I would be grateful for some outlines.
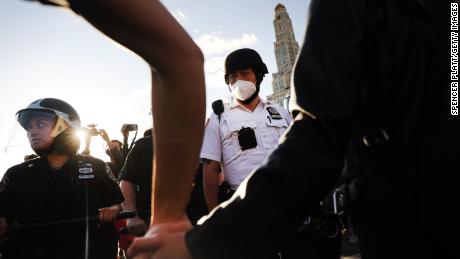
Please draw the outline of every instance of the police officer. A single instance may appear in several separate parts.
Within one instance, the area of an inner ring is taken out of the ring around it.
[[[102,138],[105,142],[107,147],[106,150],[106,154],[110,157],[110,161],[108,162],[107,162],[116,178],[118,179],[120,174],[121,169],[123,166],[124,161],[122,151],[122,142],[116,139],[111,140],[108,134],[104,129],[100,129],[98,133]]]
[[[135,143],[133,147],[128,154],[120,175],[120,187],[126,200],[122,204],[123,210],[133,211],[137,211],[136,217],[127,220],[127,226],[130,233],[136,235],[143,235],[147,230],[150,222],[152,178],[152,163],[151,159],[153,155],[152,135],[138,139]]]
[[[228,104],[222,112],[215,111],[210,117],[206,127],[201,153],[201,157],[204,161],[204,190],[207,204],[209,211],[231,195],[251,172],[260,165],[276,146],[281,135],[286,129],[291,121],[291,118],[285,109],[274,103],[262,100],[259,96],[260,85],[264,76],[268,71],[259,54],[253,49],[244,48],[236,50],[228,55],[225,61],[225,81],[234,97],[232,103]],[[219,201],[219,170],[222,165],[225,182],[221,186],[221,193],[226,191],[229,195],[222,195]]]
[[[144,133],[144,137],[136,141],[133,147],[128,154],[125,164],[121,170],[120,179],[120,187],[125,198],[122,206],[125,211],[137,211],[136,217],[127,219],[127,226],[129,233],[139,236],[145,234],[150,223],[151,214],[152,176],[152,163],[151,158],[153,155],[153,144],[152,146],[153,137],[150,129]],[[194,223],[207,212],[203,196],[202,181],[202,172],[200,164],[197,172],[194,186],[189,203],[186,208],[188,218]]]
[[[80,143],[76,133],[80,126],[80,117],[72,106],[62,100],[51,98],[45,98],[34,101],[26,108],[17,112],[16,116],[19,123],[25,130],[31,147],[39,157],[9,168],[0,183],[0,234],[4,239],[4,258],[85,258],[85,248],[89,248],[89,258],[115,258],[117,233],[112,223],[120,209],[120,204],[124,199],[113,177],[109,167],[101,160],[88,156],[77,155]],[[78,220],[98,215],[100,222]]]
[[[157,222],[168,222],[183,217],[182,213],[188,201],[188,196],[192,188],[193,176],[199,155],[204,130],[205,114],[205,97],[204,58],[200,49],[159,0],[123,1],[50,0],[31,0],[40,3],[70,7],[75,12],[102,32],[112,39],[138,55],[147,63],[152,75],[152,106],[155,111],[152,115],[155,122],[155,134],[156,150],[154,164],[154,186],[167,186],[167,188],[152,188],[157,194],[152,202],[156,214],[153,219]],[[183,116],[185,111],[194,116]],[[177,157],[181,157],[181,163],[177,163]],[[183,185],[184,180],[191,184]],[[181,120],[171,119],[181,117]]]

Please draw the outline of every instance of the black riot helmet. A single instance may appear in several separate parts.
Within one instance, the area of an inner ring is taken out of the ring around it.
[[[225,62],[225,81],[227,85],[229,84],[228,75],[233,72],[240,69],[245,69],[249,68],[253,69],[253,70],[256,75],[257,83],[256,85],[259,86],[265,74],[269,73],[267,67],[262,60],[260,56],[255,50],[248,48],[244,48],[240,49],[234,51],[227,56]]]
[[[37,154],[43,157],[52,152],[71,155],[78,151],[80,144],[78,137],[76,135],[77,130],[79,130],[81,126],[80,118],[76,110],[68,103],[59,99],[51,98],[42,98],[44,99],[39,99],[29,104],[25,109],[19,110],[16,114],[17,121],[27,132],[28,128],[28,125],[31,119],[39,116],[42,117],[47,118],[53,121],[53,128],[50,134],[53,139],[53,141],[51,145],[42,150],[34,149]]]

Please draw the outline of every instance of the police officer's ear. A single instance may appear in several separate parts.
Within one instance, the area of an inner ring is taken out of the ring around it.
[[[260,85],[265,75],[265,74],[261,72],[259,68],[252,68],[253,71],[256,77],[256,81],[258,85]],[[266,70],[266,67],[265,68]]]
[[[256,76],[256,78],[257,82],[261,83],[264,77],[266,73],[267,75],[268,73],[268,69],[265,63],[260,59],[252,68]]]

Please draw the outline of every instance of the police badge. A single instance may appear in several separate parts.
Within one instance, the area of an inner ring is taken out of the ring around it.
[[[78,175],[78,179],[80,180],[91,179],[95,178],[93,171],[93,169],[92,164],[88,163],[79,163]]]

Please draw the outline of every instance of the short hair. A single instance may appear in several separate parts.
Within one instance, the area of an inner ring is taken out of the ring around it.
[[[120,147],[123,145],[121,141],[115,139],[110,141],[112,143],[117,143],[121,146]]]
[[[151,136],[152,136],[152,131],[153,133],[152,128],[149,128],[151,129],[146,129],[148,130],[144,131],[143,135],[144,137]]]

